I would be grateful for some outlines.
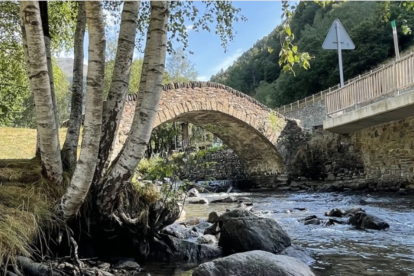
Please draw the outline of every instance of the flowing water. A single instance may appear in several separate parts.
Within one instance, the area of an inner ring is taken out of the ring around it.
[[[292,243],[307,249],[312,253],[315,260],[311,267],[315,274],[321,276],[387,275],[398,276],[414,276],[414,196],[401,196],[390,194],[375,194],[293,193],[280,194],[264,193],[256,193],[231,194],[235,196],[247,196],[253,199],[255,211],[261,211],[267,217],[273,218],[282,226],[292,239]],[[347,209],[353,207],[361,207],[368,213],[380,217],[391,225],[387,231],[367,230],[356,230],[352,226],[338,224],[326,227],[321,225],[305,225],[298,220],[310,215],[316,215],[322,219],[325,212],[335,208]],[[152,276],[161,275],[190,275],[194,264],[181,263],[177,264],[156,263],[143,265]],[[223,211],[235,204],[219,204],[199,205],[193,204],[185,206],[188,218],[193,217],[206,218],[211,211]],[[200,196],[208,198],[215,195],[205,194]],[[293,208],[307,208],[304,212]]]

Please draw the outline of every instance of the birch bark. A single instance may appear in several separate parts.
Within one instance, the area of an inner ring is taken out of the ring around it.
[[[69,124],[67,131],[65,140],[62,151],[62,156],[64,167],[68,169],[69,172],[73,172],[76,165],[77,155],[77,151],[80,129],[82,121],[83,88],[83,69],[84,49],[83,45],[85,32],[86,23],[85,2],[79,0],[78,5],[78,11],[76,28],[75,32],[74,51],[73,78],[72,89],[71,110]]]
[[[103,85],[104,79],[105,57],[105,36],[103,18],[102,3],[97,1],[87,1],[85,3],[89,37],[88,60],[88,67],[86,93],[85,113],[85,117],[80,156],[73,176],[70,184],[65,194],[62,198],[60,206],[63,219],[67,220],[76,215],[88,192],[92,181],[95,169],[97,163],[102,120]]]
[[[96,168],[93,182],[96,184],[100,181],[105,169],[108,165],[118,131],[124,106],[130,80],[130,75],[135,43],[135,38],[137,31],[137,20],[140,1],[126,1],[124,4],[121,19],[120,31],[118,41],[118,45],[113,72],[111,85],[109,90],[107,102],[104,106],[102,131],[100,143],[98,164]]]
[[[47,62],[46,51],[40,15],[39,5],[37,1],[24,1],[20,3],[20,12],[21,20],[25,30],[27,46],[27,56],[26,54],[30,83],[34,98],[37,126],[39,137],[39,143],[41,155],[42,167],[43,172],[46,177],[57,184],[61,184],[63,171],[60,153],[60,149],[56,119],[51,90]]]

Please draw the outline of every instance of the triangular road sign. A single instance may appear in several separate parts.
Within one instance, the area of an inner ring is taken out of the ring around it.
[[[337,37],[337,32],[336,28],[339,28],[339,34],[341,45],[341,49],[344,50],[350,50],[355,49],[355,46],[345,29],[339,20],[340,19],[335,19],[326,37],[322,46],[323,49],[337,49],[338,40]]]

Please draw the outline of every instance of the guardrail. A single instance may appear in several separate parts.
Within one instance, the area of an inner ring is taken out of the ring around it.
[[[400,59],[400,60],[391,62],[371,71],[367,74],[359,76],[352,81],[341,88],[326,94],[326,112],[328,116],[334,113],[348,109],[357,105],[374,99],[392,92],[399,92],[404,89],[414,85],[414,54],[410,52],[410,54]]]
[[[341,111],[386,94],[404,89],[414,84],[414,53],[411,53],[403,57],[398,61],[393,61],[389,63],[351,79],[347,80],[343,88],[340,88],[339,84],[335,86],[300,100],[274,109],[278,112],[283,114],[287,112],[296,110],[313,104],[318,101],[325,101],[327,115]]]

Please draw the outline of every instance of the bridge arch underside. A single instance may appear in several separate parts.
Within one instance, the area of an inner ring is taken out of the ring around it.
[[[176,121],[188,122],[196,125],[211,132],[218,137],[238,155],[243,160],[250,175],[272,175],[284,172],[284,163],[274,144],[277,141],[271,141],[257,129],[248,123],[228,114],[219,111],[207,110],[197,110],[180,114],[168,120],[162,121],[159,117],[154,126],[155,127],[164,123]],[[276,140],[276,136],[272,134],[271,140]]]

